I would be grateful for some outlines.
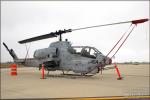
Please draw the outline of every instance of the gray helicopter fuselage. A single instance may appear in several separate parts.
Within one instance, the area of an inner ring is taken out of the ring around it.
[[[6,48],[9,52],[11,56],[12,56],[15,63],[19,63],[24,65],[26,66],[35,67],[39,67],[39,70],[42,66],[43,63],[44,65],[46,70],[51,71],[61,70],[64,71],[72,71],[76,73],[87,74],[94,74],[98,73],[100,69],[98,69],[106,66],[104,65],[108,65],[111,64],[111,59],[105,56],[99,51],[96,48],[88,46],[71,46],[71,43],[67,41],[57,41],[59,42],[54,42],[50,44],[48,48],[39,49],[34,52],[33,58],[18,59],[17,55],[15,53],[12,49],[8,49],[7,45],[4,43],[3,43]]]
[[[38,66],[46,62],[48,62],[47,64],[51,63],[52,62],[56,62],[57,64],[53,66],[48,66],[52,68],[48,69],[51,71],[59,70],[68,71],[72,71],[76,73],[84,73],[89,72],[91,74],[95,74],[99,72],[99,69],[94,67],[98,66],[99,63],[102,62],[103,59],[107,59],[107,57],[106,57],[95,48],[94,47],[84,46],[71,46],[70,42],[66,41],[60,41],[52,43],[51,43],[49,47],[47,48],[36,50],[34,54],[34,58],[32,62],[32,66]],[[94,53],[90,55],[90,51],[89,53],[88,51],[89,55],[83,55],[86,53],[84,52],[87,48],[88,49]],[[78,52],[74,49],[76,48],[80,48],[80,52]],[[27,58],[26,65],[29,64],[30,66],[31,62],[29,62]],[[111,62],[107,61],[108,64]],[[31,61],[31,59],[29,60]]]

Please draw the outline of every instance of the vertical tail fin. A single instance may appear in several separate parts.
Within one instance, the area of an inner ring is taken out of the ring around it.
[[[7,50],[14,60],[18,59],[18,58],[13,49],[9,49],[5,43],[3,41],[3,44]]]

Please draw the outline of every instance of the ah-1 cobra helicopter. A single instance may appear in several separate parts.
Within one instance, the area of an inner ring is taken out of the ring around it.
[[[48,34],[43,35],[19,41],[20,44],[31,42],[44,39],[51,38],[59,36],[59,41],[51,43],[48,48],[40,49],[35,51],[33,57],[35,58],[30,58],[20,59],[17,57],[13,49],[8,49],[7,45],[4,42],[3,44],[6,48],[12,57],[15,63],[20,63],[26,66],[37,67],[41,68],[42,64],[44,64],[44,66],[45,70],[52,71],[60,70],[63,71],[72,71],[76,73],[80,73],[82,75],[89,74],[96,75],[94,74],[99,73],[100,70],[103,70],[106,65],[108,65],[112,64],[112,58],[118,51],[123,44],[129,36],[130,34],[133,30],[136,25],[140,23],[143,23],[149,20],[150,19],[138,19],[140,20],[136,20],[121,22],[109,24],[92,26],[88,27],[74,29],[70,29],[66,30],[67,29],[56,31],[57,32],[52,32]],[[78,30],[80,30],[97,27],[112,25],[119,24],[123,24],[126,23],[131,23],[131,26],[134,25],[126,37],[123,42],[112,57],[108,57],[108,56],[110,53],[116,46],[125,35],[127,33],[124,33],[120,39],[106,56],[102,54],[99,50],[94,47],[86,46],[72,46],[70,42],[67,41],[69,40],[63,41],[62,40],[62,34]]]

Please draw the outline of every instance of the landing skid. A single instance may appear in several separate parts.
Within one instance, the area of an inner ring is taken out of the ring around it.
[[[85,74],[87,75],[77,74],[62,74],[60,75],[71,76],[92,76],[94,75],[89,75]]]
[[[93,76],[95,75],[90,75],[86,74],[88,75],[75,74],[64,74],[66,73],[62,74],[64,73],[60,74],[49,74],[49,70],[46,76],[46,77],[55,78],[67,78],[71,79],[82,78],[88,78]]]

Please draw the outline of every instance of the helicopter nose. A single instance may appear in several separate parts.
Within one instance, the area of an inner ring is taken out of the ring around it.
[[[106,59],[106,63],[105,61],[106,65],[108,65],[112,64],[112,59],[108,57]]]

